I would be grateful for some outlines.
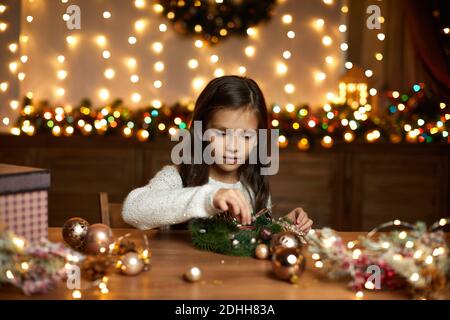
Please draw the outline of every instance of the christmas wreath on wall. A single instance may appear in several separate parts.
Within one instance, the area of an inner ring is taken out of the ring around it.
[[[246,36],[248,28],[253,27],[263,22],[270,20],[273,14],[273,10],[277,2],[276,0],[224,0],[220,1],[216,0],[159,0],[156,5],[158,6],[159,12],[169,19],[177,32],[184,35],[195,35],[200,36],[208,43],[214,45],[231,35]]]

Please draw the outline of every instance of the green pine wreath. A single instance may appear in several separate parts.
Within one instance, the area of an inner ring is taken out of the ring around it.
[[[247,29],[269,20],[273,15],[273,10],[277,3],[277,0],[225,0],[221,1],[211,0],[159,0],[155,2],[162,7],[161,14],[165,16],[173,26],[176,32],[185,35],[201,36],[205,42],[213,45],[218,43],[231,35],[247,36]]]
[[[233,222],[217,216],[205,219],[194,219],[190,221],[188,226],[191,233],[193,245],[199,249],[233,256],[253,256],[256,246],[260,243],[268,243],[271,238],[260,237],[264,228],[271,235],[284,231],[282,225],[264,215],[257,218],[254,223],[252,229],[241,228]]]

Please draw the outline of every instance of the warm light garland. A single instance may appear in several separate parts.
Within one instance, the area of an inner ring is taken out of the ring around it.
[[[425,86],[421,83],[413,85],[413,93],[409,95],[396,92],[388,94],[395,104],[381,107],[387,112],[382,116],[372,113],[372,106],[365,101],[344,101],[340,103],[325,104],[321,110],[311,111],[309,106],[289,104],[283,108],[279,105],[271,105],[269,112],[272,127],[280,130],[279,141],[280,148],[287,148],[293,140],[299,150],[308,151],[318,140],[323,148],[332,148],[336,142],[350,143],[363,141],[369,143],[385,142],[394,143],[404,142],[413,143],[426,143],[437,142],[450,143],[449,130],[450,114],[445,103],[437,101],[424,93]],[[169,107],[155,98],[148,107],[132,111],[119,100],[99,108],[93,108],[87,99],[78,107],[69,106],[54,108],[44,103],[35,103],[27,97],[20,108],[21,116],[10,132],[15,135],[25,134],[29,136],[46,133],[56,136],[119,134],[126,138],[135,137],[140,141],[152,140],[161,135],[174,135],[181,129],[187,129],[194,103],[180,103]],[[203,79],[197,79],[192,85],[201,86]],[[136,93],[135,99],[138,103],[141,97]],[[16,100],[13,107],[18,108],[19,104]],[[110,95],[107,90],[100,95]]]
[[[211,75],[193,75],[192,84],[194,95],[204,86],[206,81],[212,75],[219,76],[223,74],[236,73],[246,75],[247,67],[243,64],[232,70],[219,65],[214,66]],[[279,3],[276,11],[282,13],[278,21],[285,26],[285,34],[288,39],[294,39],[296,34],[296,17],[290,12],[283,11],[283,3]],[[256,57],[258,53],[257,42],[251,42],[259,35],[259,29],[256,25],[245,30],[250,39],[244,53],[250,58]],[[275,74],[284,75],[289,72],[289,66],[286,61],[296,55],[290,48],[290,43],[287,48],[283,50],[280,57],[284,61],[276,63]],[[319,27],[330,31],[330,35],[319,35],[323,40],[325,46],[338,44],[343,51],[347,50],[348,46],[343,50],[343,45],[333,39],[328,25],[324,18],[317,17],[312,27]],[[107,60],[111,57],[111,50],[108,46],[109,40],[107,35],[97,34],[93,41],[101,50],[101,56]],[[127,40],[129,44],[134,45],[139,41],[139,33],[146,32],[146,19],[138,19],[132,23],[137,34],[130,35]],[[66,36],[68,48],[75,47],[79,41],[85,41],[82,34],[68,30]],[[295,84],[286,81],[280,83],[282,88],[290,99],[296,99]],[[328,79],[325,67],[311,72],[311,76],[316,82],[320,83]],[[166,12],[163,5],[157,3],[152,6],[156,14],[165,14],[170,21],[174,21],[176,13]],[[30,57],[25,55],[24,58],[10,63],[11,72],[17,73]],[[109,87],[97,88],[98,96],[103,102],[110,98]],[[151,44],[151,48],[157,55],[165,49],[162,39]],[[55,91],[55,96],[59,99],[67,96],[67,89],[60,83]],[[140,92],[131,92],[127,98],[136,103],[146,97]],[[134,1],[135,9],[142,10],[151,6],[146,0]],[[101,17],[108,22],[115,15],[109,8],[101,11]],[[163,73],[165,69],[164,61],[158,61],[154,66],[154,73]],[[137,59],[132,57],[126,62],[130,71],[135,70],[138,63]],[[66,79],[70,75],[67,69],[58,69],[57,73],[60,80]],[[111,65],[107,67],[108,72],[102,71],[107,79],[112,79],[116,73]],[[156,30],[161,33],[167,32],[168,26],[164,23],[156,24]],[[212,54],[210,60],[211,65],[218,64],[221,58],[216,54]],[[192,62],[195,58],[189,58],[188,67],[195,70],[199,65],[198,58],[196,63]],[[202,49],[206,44],[205,40],[196,39],[194,43],[197,48]],[[341,34],[347,32],[346,24],[329,27],[336,28]],[[327,56],[323,63],[330,65],[339,58],[331,56]],[[28,35],[21,35],[20,40],[22,47],[28,42]],[[337,5],[333,2],[324,2],[328,10],[332,10]],[[130,83],[136,83],[139,75],[130,73]],[[21,80],[27,79],[24,71],[15,75]],[[345,4],[341,8],[342,15],[347,15],[349,11]],[[67,62],[65,56],[61,55],[57,59],[60,64]],[[154,88],[159,89],[163,84],[153,79]],[[194,34],[205,30],[195,25]],[[29,15],[24,17],[27,22],[33,22],[33,17]],[[12,122],[6,116],[2,124],[8,123],[8,127]],[[202,2],[198,0],[198,7],[203,6]],[[3,11],[7,10],[7,6],[2,5]],[[3,27],[5,31],[8,24],[4,23]],[[67,16],[63,15],[62,19],[67,21]],[[217,6],[227,4],[217,2]],[[7,91],[4,85],[1,91]],[[17,51],[16,46],[11,47]],[[221,34],[226,31],[220,30]]]
[[[450,223],[450,218],[442,218],[427,229],[424,223],[420,222],[412,224],[398,220],[398,219],[381,224],[366,235],[346,243],[332,230],[328,228],[313,230],[306,236],[309,243],[308,249],[311,253],[316,268],[328,274],[330,278],[350,277],[352,287],[356,292],[354,297],[361,300],[364,296],[363,289],[372,290],[409,288],[414,298],[429,299],[437,299],[447,286],[449,257],[447,241],[444,233],[438,229],[442,228]],[[381,233],[380,232],[393,227],[397,229],[403,227],[409,229]],[[379,273],[374,274],[372,270],[379,270]]]
[[[287,147],[293,138],[299,150],[309,150],[317,138],[322,146],[326,148],[332,147],[337,140],[349,143],[362,139],[371,143],[382,141],[399,142],[403,141],[414,142],[448,141],[448,122],[450,116],[446,111],[445,103],[441,102],[441,112],[438,119],[414,117],[410,119],[404,118],[410,108],[398,91],[393,91],[391,98],[397,101],[389,108],[389,112],[398,119],[394,126],[380,123],[380,119],[370,113],[378,107],[370,100],[381,93],[370,85],[369,79],[376,77],[377,65],[373,65],[362,68],[363,77],[356,81],[342,80],[338,86],[338,93],[331,92],[327,93],[327,103],[313,114],[308,106],[295,106],[290,102],[283,106],[273,105],[271,124],[281,130],[280,147]],[[82,117],[74,116],[73,112],[55,113],[50,105],[44,112],[37,111],[33,104],[24,104],[20,110],[18,101],[14,99],[8,102],[12,110],[21,111],[19,121],[14,122],[9,115],[2,118],[1,124],[8,127],[11,133],[15,135],[21,134],[32,135],[47,131],[56,136],[103,134],[116,130],[125,137],[137,137],[141,142],[154,138],[152,129],[159,134],[174,133],[178,125],[174,125],[171,118],[164,119],[162,123],[147,123],[135,117],[142,115],[141,111],[132,112],[134,119],[121,123],[122,116],[110,118],[111,114],[97,116],[97,111],[89,109],[92,114],[81,113]],[[211,76],[219,76],[229,73],[247,74],[247,68],[243,63],[231,69],[221,65],[221,56],[203,49],[209,45],[207,40],[194,37],[193,45],[202,53],[207,54],[207,60],[191,57],[187,58],[186,67],[192,70],[199,70],[207,63],[212,69],[211,75],[193,74],[191,82],[193,94],[198,94]],[[168,25],[161,21],[155,25],[156,33],[162,37],[152,42],[149,49],[160,57],[152,66],[155,77],[151,81],[151,87],[155,89],[151,102],[152,112],[162,108],[163,104],[159,96],[160,89],[164,88],[163,75],[166,69],[166,64],[161,54],[164,50],[165,44],[162,34],[168,30]],[[330,26],[327,20],[319,16],[312,19],[311,27],[316,31],[323,46],[337,47],[344,53],[350,46],[345,41],[340,44],[333,29],[344,35],[349,31],[345,21],[350,10],[346,2],[339,8],[345,20],[336,26]],[[100,50],[99,58],[103,58],[107,64],[102,72],[106,81],[104,85],[96,90],[99,99],[107,105],[111,100],[111,92],[107,81],[118,77],[120,71],[108,61],[112,55],[107,34],[96,34],[92,41]],[[295,84],[286,80],[290,70],[289,62],[297,56],[288,40],[286,47],[274,64],[274,72],[281,80],[280,85],[286,96],[291,100],[297,99],[298,91]],[[20,81],[26,81],[26,74],[23,67],[32,57],[22,54],[29,40],[29,35],[21,34],[17,42],[8,44],[7,49],[18,56],[12,61],[7,62],[12,75]],[[64,85],[66,80],[70,78],[67,58],[65,54],[60,54],[55,57],[58,64],[55,73],[59,81],[54,90],[55,97],[63,100],[69,95]],[[277,7],[278,23],[282,24],[287,39],[294,39],[296,35],[297,20],[293,12],[286,12],[280,2]],[[248,39],[243,49],[246,59],[253,59],[259,56],[257,39],[261,31],[256,25],[246,29]],[[327,73],[330,67],[339,62],[340,58],[328,54],[323,60],[323,66],[313,70],[311,76],[318,85],[329,80]],[[138,72],[139,61],[133,55],[122,59],[128,71],[128,81],[133,84],[144,82]],[[138,43],[141,33],[147,32],[147,21],[142,17],[133,22],[134,32],[126,40],[131,45]],[[383,29],[374,35],[380,45],[376,49],[373,56],[374,64],[383,61],[383,43],[387,36]],[[67,43],[67,52],[75,47],[79,41],[86,41],[82,34],[68,30],[65,36]],[[125,98],[136,105],[146,100],[145,94],[134,89]],[[136,10],[143,10],[149,7],[149,1],[138,0],[133,2]],[[114,17],[114,12],[106,8],[100,12],[106,23]],[[0,86],[0,94],[9,90],[11,81],[1,81]],[[350,60],[344,64],[350,73],[358,69]],[[156,4],[152,7],[157,14],[164,14],[164,6]],[[193,108],[189,107],[184,115],[182,125],[186,127],[186,122]],[[337,4],[332,1],[323,1],[327,8],[331,10]],[[36,16],[28,15],[23,18],[29,23],[34,23]],[[7,23],[2,22],[0,30],[7,32]],[[0,5],[0,15],[9,8],[4,5]],[[171,22],[176,15],[168,12],[167,17]],[[199,25],[194,28],[196,33],[204,31]],[[222,36],[228,35],[229,31],[218,30]],[[27,98],[33,98],[33,92],[27,92]],[[384,17],[380,17],[380,24],[384,24]],[[423,86],[417,84],[420,93]],[[153,119],[146,115],[142,119]],[[62,16],[63,20],[67,21],[67,16]]]

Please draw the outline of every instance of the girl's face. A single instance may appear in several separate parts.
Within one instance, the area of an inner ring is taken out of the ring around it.
[[[208,124],[208,128],[211,133],[211,142],[214,152],[215,166],[221,170],[227,172],[232,172],[237,170],[248,158],[251,151],[257,144],[258,118],[254,111],[249,108],[242,108],[236,109],[225,108],[214,112],[212,118]]]

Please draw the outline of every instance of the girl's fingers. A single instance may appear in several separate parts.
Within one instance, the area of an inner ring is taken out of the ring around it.
[[[301,228],[305,226],[309,221],[311,221],[307,216],[305,219],[301,221],[302,222],[297,225],[301,227]]]
[[[305,219],[305,216],[307,219],[307,216],[305,212],[302,208],[297,208],[293,211],[295,211],[295,217],[296,217],[295,221],[298,225],[299,224]]]
[[[229,210],[229,208],[225,200],[223,199],[222,199],[218,201],[218,206],[220,210],[224,211],[224,212]]]
[[[285,217],[289,219],[290,222],[295,224],[296,222],[296,214],[294,210],[290,212],[285,216]]]
[[[309,219],[307,215],[306,214],[302,214],[302,215],[298,217],[297,222],[297,224],[301,226],[305,224]]]
[[[307,232],[310,230],[313,223],[314,222],[310,219],[309,218],[307,214],[303,209],[304,208],[297,208],[293,211],[296,213],[296,218],[295,223],[299,226],[301,230]]]
[[[239,195],[238,191],[234,190],[233,191],[233,198],[236,202],[239,207],[240,214],[239,220],[241,224],[246,224],[246,220],[245,207]]]
[[[240,207],[236,199],[230,199],[228,200],[228,204],[230,204],[231,208],[231,212],[233,216],[237,217],[239,216],[241,212],[240,211]]]
[[[232,195],[234,200],[239,207],[240,223],[243,224],[245,223],[244,218],[244,210],[242,202],[239,196],[235,190],[234,189]]]
[[[308,220],[304,225],[300,226],[300,228],[301,230],[306,232],[309,231],[309,230],[311,227],[313,223],[313,221],[309,219]]]
[[[242,223],[247,225],[251,223],[251,218],[249,208],[246,200],[242,193],[238,190],[236,190],[236,194],[239,200],[240,200],[241,208],[242,219]]]

